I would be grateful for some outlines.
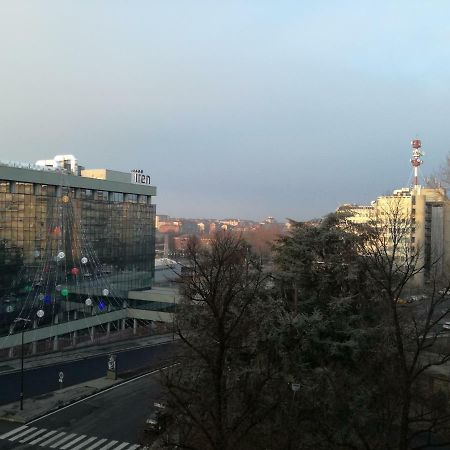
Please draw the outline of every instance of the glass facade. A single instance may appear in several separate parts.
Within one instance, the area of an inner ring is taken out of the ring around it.
[[[64,312],[59,320],[69,320],[81,312],[85,315],[120,308],[129,290],[150,289],[154,275],[154,237],[155,205],[151,205],[151,196],[138,194],[97,190],[0,179],[0,335],[7,334],[11,324],[17,316],[34,318],[41,309],[45,314],[39,319],[42,324],[54,322],[55,315]]]

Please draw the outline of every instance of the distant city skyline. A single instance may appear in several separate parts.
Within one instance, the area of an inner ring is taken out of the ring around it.
[[[421,138],[425,152],[423,174],[428,174],[443,163],[450,147],[447,119],[450,115],[450,57],[448,17],[450,5],[444,0],[425,3],[417,0],[392,2],[346,1],[275,2],[263,0],[212,2],[199,0],[170,2],[102,0],[91,2],[62,2],[54,0],[27,3],[5,0],[0,6],[2,70],[0,74],[0,158],[32,162],[59,154],[75,154],[82,165],[91,168],[103,167],[123,171],[142,168],[158,189],[156,212],[173,216],[214,218],[235,217],[259,221],[269,216],[302,220],[318,217],[336,209],[341,203],[367,203],[385,193],[407,185],[411,176],[410,139]]]

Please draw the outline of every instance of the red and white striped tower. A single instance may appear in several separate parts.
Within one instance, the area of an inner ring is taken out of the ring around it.
[[[423,162],[420,158],[425,154],[420,150],[422,145],[421,140],[417,139],[415,139],[411,141],[412,151],[412,158],[410,161],[414,169],[414,187],[418,186],[418,170],[420,166]]]

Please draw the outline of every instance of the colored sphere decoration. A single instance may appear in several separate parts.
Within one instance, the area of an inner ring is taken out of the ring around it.
[[[51,304],[51,302],[52,300],[50,295],[46,295],[44,298],[44,303],[47,304]]]
[[[90,298],[86,298],[85,303],[87,306],[92,306],[92,299]]]
[[[77,268],[75,267],[71,269],[71,274],[75,276],[77,276],[79,274],[80,270]]]
[[[98,305],[99,309],[102,310],[105,308],[105,303],[102,301],[100,301]]]
[[[56,291],[60,292],[62,290],[62,286],[60,285],[56,285]]]
[[[61,260],[65,258],[65,253],[63,252],[59,252],[57,255],[57,259],[60,260]]]
[[[41,309],[37,311],[36,315],[40,318],[42,318],[44,315],[44,311]]]
[[[88,260],[86,257],[82,257],[81,259],[81,263],[83,264],[87,264]]]
[[[105,297],[106,296],[109,294],[109,290],[107,289],[103,289],[102,293]]]
[[[65,297],[67,297],[69,294],[69,290],[66,288],[65,288],[61,290],[61,295]]]
[[[28,293],[32,291],[32,287],[31,285],[27,285],[26,287],[25,285],[24,291]]]

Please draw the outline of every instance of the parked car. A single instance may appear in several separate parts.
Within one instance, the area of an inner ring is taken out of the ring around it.
[[[450,330],[450,322],[445,322],[442,326],[442,328],[446,330]]]
[[[158,433],[162,431],[166,428],[167,424],[167,417],[166,408],[165,404],[159,402],[155,402],[154,405],[155,409],[147,419],[145,425],[144,431],[148,433]]]
[[[153,411],[151,415],[147,419],[145,423],[145,426],[144,431],[147,432],[157,432],[160,430],[159,417],[159,411]]]

